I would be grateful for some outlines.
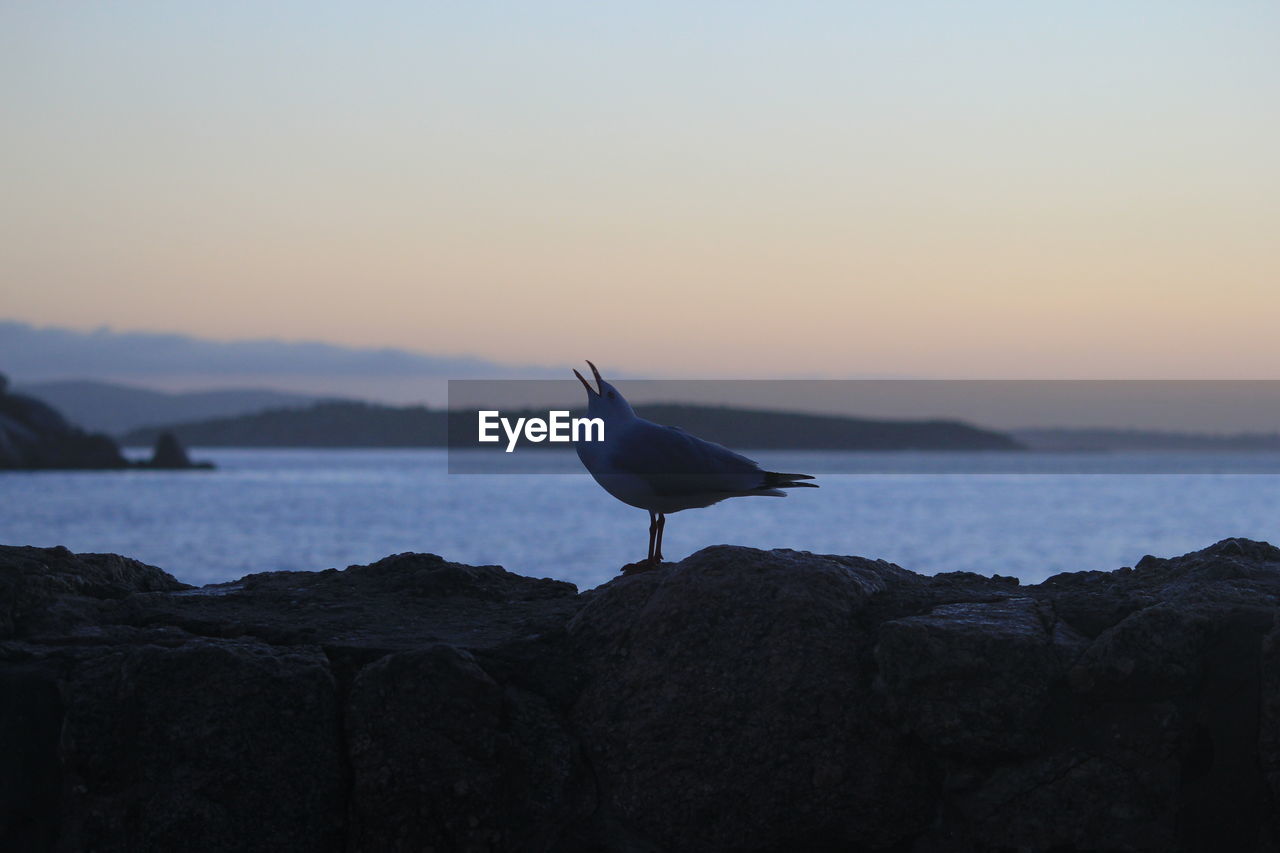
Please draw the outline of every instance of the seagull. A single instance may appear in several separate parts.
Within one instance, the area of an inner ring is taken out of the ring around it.
[[[572,371],[588,392],[588,417],[603,420],[603,441],[577,440],[575,450],[586,469],[603,488],[621,502],[649,511],[650,518],[648,558],[642,563],[630,564],[624,571],[643,565],[652,569],[662,562],[661,546],[666,514],[688,509],[706,507],[729,498],[745,496],[786,496],[785,488],[819,486],[801,481],[814,479],[810,475],[764,471],[753,461],[724,447],[689,434],[678,427],[665,426],[640,418],[620,392],[605,380],[592,362],[587,361],[598,387],[594,388],[577,370]]]

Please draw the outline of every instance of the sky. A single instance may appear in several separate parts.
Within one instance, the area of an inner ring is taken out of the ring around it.
[[[512,364],[577,364],[584,357],[634,375],[710,377],[1155,378],[1276,378],[1280,371],[1274,324],[1280,309],[1280,7],[1276,2],[870,3],[596,3],[72,2],[0,3],[0,317],[39,325],[182,333],[218,339],[274,338],[474,356]]]

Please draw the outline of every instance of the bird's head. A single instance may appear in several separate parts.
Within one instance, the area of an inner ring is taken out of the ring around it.
[[[591,384],[576,370],[572,371],[588,392],[588,416],[604,418],[615,417],[635,417],[634,411],[620,392],[602,378],[595,365],[587,361],[597,383],[597,388],[592,388]]]

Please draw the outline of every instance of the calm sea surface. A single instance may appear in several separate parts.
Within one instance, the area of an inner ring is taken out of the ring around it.
[[[622,564],[645,556],[648,514],[613,500],[585,474],[449,475],[443,450],[279,450],[195,449],[192,456],[217,462],[218,471],[0,473],[0,542],[121,553],[162,567],[191,584],[228,581],[254,571],[339,568],[403,551],[435,552],[458,562],[501,565],[517,573],[570,580],[585,589],[609,580]],[[1096,456],[1017,454],[1016,466],[1036,473],[1009,472],[1008,456],[991,463],[970,453],[898,454],[886,474],[885,455],[816,451],[751,453],[772,470],[863,472],[821,475],[821,490],[799,490],[786,499],[747,498],[669,516],[664,551],[673,560],[709,545],[723,543],[883,558],[922,573],[958,570],[1014,575],[1033,583],[1057,572],[1130,566],[1144,555],[1173,556],[1233,535],[1280,542],[1280,454],[1115,454],[1103,466]],[[1082,470],[1164,471],[1169,473],[1070,473]]]

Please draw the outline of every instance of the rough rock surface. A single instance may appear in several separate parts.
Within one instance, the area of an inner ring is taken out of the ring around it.
[[[62,549],[0,548],[0,850],[637,851],[1273,850],[1280,842],[1280,550],[1264,543],[1228,539],[1202,551],[1114,571],[1059,575],[1035,586],[959,572],[925,578],[883,561],[720,546],[580,594],[571,585],[409,553],[341,571],[253,574],[237,582],[191,590],[156,568],[112,555],[74,555]]]

